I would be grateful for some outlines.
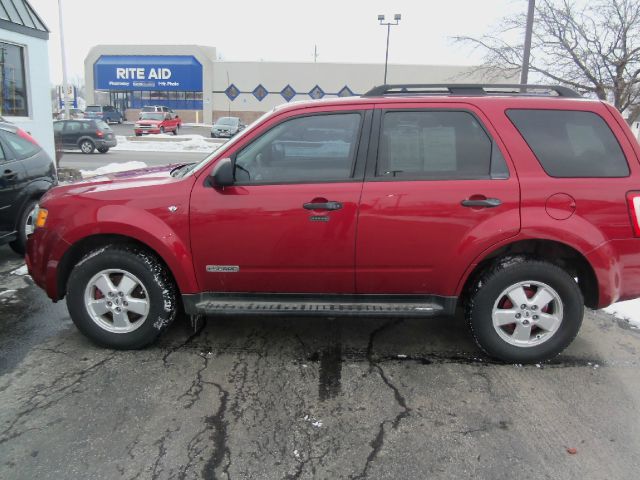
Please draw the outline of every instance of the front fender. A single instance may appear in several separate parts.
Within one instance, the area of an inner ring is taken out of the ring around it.
[[[171,217],[173,225],[169,224],[166,220],[145,210],[131,207],[126,205],[111,204],[98,207],[94,210],[84,210],[76,213],[72,222],[67,221],[60,231],[61,238],[67,243],[72,245],[89,237],[99,235],[117,235],[131,238],[147,246],[158,254],[170,269],[182,293],[196,293],[198,289],[190,250],[188,246],[188,218],[185,214],[178,217]],[[180,235],[177,230],[182,230]]]

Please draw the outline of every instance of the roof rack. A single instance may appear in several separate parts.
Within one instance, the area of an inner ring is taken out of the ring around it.
[[[470,96],[503,95],[544,96],[554,96],[570,98],[581,98],[581,95],[568,87],[553,85],[509,84],[384,84],[386,85],[376,86],[364,94],[363,97],[416,95],[455,95]],[[531,91],[536,89],[538,93]]]

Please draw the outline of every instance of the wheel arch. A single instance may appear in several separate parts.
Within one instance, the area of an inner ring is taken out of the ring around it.
[[[599,283],[595,270],[587,258],[575,248],[559,241],[543,239],[528,239],[513,242],[499,247],[489,252],[476,263],[474,267],[469,269],[461,281],[459,292],[464,299],[477,280],[483,273],[497,262],[511,257],[524,257],[549,262],[567,271],[575,278],[583,295],[586,306],[590,308],[598,308],[599,300]]]
[[[131,236],[111,233],[103,233],[87,236],[81,239],[72,244],[66,251],[59,261],[56,271],[56,296],[58,300],[63,298],[66,293],[68,279],[74,267],[84,256],[93,251],[109,246],[117,246],[130,247],[144,251],[156,257],[166,269],[172,280],[180,291],[188,291],[192,289],[191,283],[186,275],[186,272],[180,270],[178,265],[173,264],[176,262],[168,262],[165,256],[161,255],[157,248],[153,248],[147,243]]]

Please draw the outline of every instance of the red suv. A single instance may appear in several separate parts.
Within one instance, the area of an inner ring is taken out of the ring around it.
[[[174,118],[170,113],[158,112],[141,112],[139,119],[134,126],[134,132],[136,136],[140,136],[144,134],[163,134],[166,132],[173,132],[174,135],[178,135],[181,124],[181,120],[177,114]]]
[[[492,85],[386,85],[357,97],[285,105],[266,115],[200,163],[119,173],[52,189],[40,202],[34,234],[29,238],[27,262],[31,276],[55,302],[66,296],[70,314],[77,327],[96,343],[119,349],[138,348],[153,342],[182,308],[189,315],[246,314],[403,317],[453,315],[462,306],[478,345],[489,355],[514,363],[547,360],[562,351],[579,332],[585,305],[593,309],[640,296],[640,147],[620,114],[606,102],[584,99],[567,88]]]

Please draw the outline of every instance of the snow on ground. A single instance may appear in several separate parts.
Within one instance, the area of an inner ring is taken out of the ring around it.
[[[94,170],[80,170],[81,175],[86,178],[99,175],[103,175],[111,173],[120,172],[139,169],[146,168],[147,164],[143,162],[137,161],[129,161],[131,162],[119,163],[112,163],[99,167]]]
[[[10,272],[11,274],[16,275],[22,275],[20,276],[28,275],[28,270],[26,265],[22,265],[21,267]]]
[[[143,151],[174,152],[182,152],[184,151],[209,153],[217,149],[222,144],[205,141],[205,137],[198,135],[180,135],[176,136],[167,134],[160,134],[129,141],[127,136],[117,136],[117,146],[112,148],[113,151]]]
[[[604,309],[605,312],[612,314],[616,317],[628,321],[632,327],[640,329],[640,299],[635,299],[616,303]]]

